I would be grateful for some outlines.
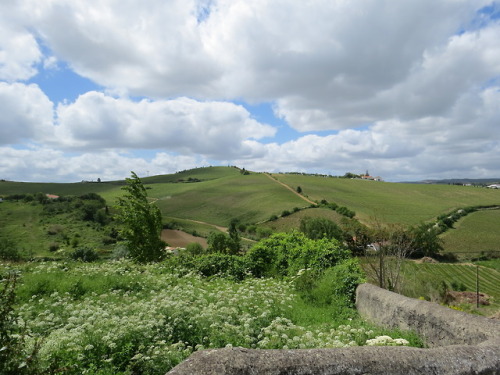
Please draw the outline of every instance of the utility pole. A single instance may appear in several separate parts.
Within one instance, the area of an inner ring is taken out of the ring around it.
[[[476,265],[476,307],[479,308],[479,265]]]

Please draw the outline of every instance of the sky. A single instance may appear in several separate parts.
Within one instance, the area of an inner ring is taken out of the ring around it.
[[[466,0],[16,0],[0,0],[0,179],[35,182],[69,182],[124,179],[133,171],[142,176],[174,173],[181,170],[212,165],[232,165],[258,172],[300,172],[336,175],[369,173],[389,181],[414,181],[427,179],[500,177],[500,1]]]

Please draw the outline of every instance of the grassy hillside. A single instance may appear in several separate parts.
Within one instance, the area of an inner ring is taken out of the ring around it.
[[[205,167],[172,174],[142,178],[151,201],[159,206],[166,221],[175,220],[193,220],[226,227],[231,219],[238,218],[243,223],[259,223],[267,221],[272,215],[280,216],[283,211],[311,206],[304,197],[317,201],[324,199],[355,211],[357,218],[366,223],[372,222],[375,218],[383,222],[415,224],[432,219],[453,209],[476,205],[500,204],[500,191],[483,188],[443,185],[402,184],[290,174],[274,174],[271,179],[267,174],[253,173],[244,176],[239,169],[234,167]],[[475,213],[457,223],[454,229],[445,234],[445,248],[449,251],[471,251],[472,246],[479,251],[490,250],[499,242],[496,228],[500,225],[500,211],[486,213]],[[87,193],[98,193],[107,200],[108,205],[113,206],[117,197],[121,196],[124,181],[93,183],[74,183],[68,184],[4,182],[0,183],[0,195],[33,193],[40,192],[61,195],[79,195]],[[265,224],[275,230],[287,230],[298,226],[303,216],[323,216],[338,222],[339,216],[336,212],[326,209],[307,209]],[[210,226],[202,227],[194,222],[183,221],[190,231],[198,231],[204,235],[210,230]],[[17,207],[20,216],[28,218],[32,215],[37,215],[35,210],[31,213],[29,205],[24,208]],[[33,230],[27,229],[27,238],[36,234],[38,230],[35,218],[32,224],[16,221],[20,225],[32,225]],[[17,225],[4,215],[0,210],[0,220],[7,225]],[[295,193],[299,185],[302,189],[303,198]],[[22,229],[16,235],[22,237]]]
[[[307,205],[302,199],[282,186],[274,182],[265,175],[253,173],[249,175],[238,174],[230,175],[215,179],[192,183],[153,184],[147,186],[151,188],[148,192],[150,197],[158,199],[157,203],[164,215],[173,217],[194,219],[218,225],[227,226],[231,218],[237,218],[246,223],[253,223],[266,220],[273,214],[279,215],[283,210],[291,210],[295,207],[303,207]]]
[[[113,225],[102,225],[92,221],[81,220],[79,211],[52,213],[48,213],[45,206],[34,202],[1,202],[0,207],[0,240],[8,240],[13,242],[18,250],[25,256],[31,256],[56,258],[65,257],[77,248],[82,247],[89,247],[98,251],[109,251],[113,246],[109,236]]]
[[[304,194],[311,199],[319,201],[323,199],[347,207],[356,212],[357,218],[364,222],[369,222],[376,218],[384,222],[408,224],[417,224],[434,218],[440,214],[462,207],[478,205],[500,204],[500,191],[490,189],[448,185],[431,185],[409,184],[379,182],[354,179],[346,179],[288,174],[274,174],[273,177],[295,189],[300,186]]]
[[[464,217],[454,224],[454,228],[449,230],[442,235],[444,252],[452,252],[460,256],[472,255],[476,256],[482,252],[488,252],[492,251],[497,252],[500,256],[500,210],[485,210],[472,213]]]
[[[118,190],[124,183],[124,181],[118,181],[95,183],[86,182],[74,183],[30,183],[22,182],[0,181],[0,196],[16,194],[33,194],[39,192],[47,194],[62,195],[80,195],[90,193],[95,193],[103,195],[110,190]]]

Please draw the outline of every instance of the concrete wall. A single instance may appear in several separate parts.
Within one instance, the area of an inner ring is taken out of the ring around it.
[[[426,301],[409,298],[380,288],[371,284],[362,284],[357,288],[356,303],[357,310],[363,318],[377,325],[392,328],[399,328],[405,330],[412,330],[425,340],[427,347],[434,347],[450,345],[476,345],[491,339],[500,339],[500,321],[473,315],[458,311]]]
[[[404,297],[369,284],[362,284],[357,289],[357,306],[361,315],[369,321],[392,328],[411,329],[423,337],[431,348],[427,349],[400,347],[355,347],[339,349],[279,350],[255,350],[239,348],[208,350],[197,352],[169,372],[168,375],[222,375],[226,374],[245,375],[304,375],[309,374],[326,375],[343,374],[348,375],[375,374],[500,374],[500,323],[489,319],[470,315],[427,302]]]

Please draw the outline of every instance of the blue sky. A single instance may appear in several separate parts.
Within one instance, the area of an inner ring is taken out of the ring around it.
[[[281,172],[294,171],[338,175],[368,171],[389,181],[409,181],[438,178],[500,178],[500,6],[497,1],[469,0],[407,0],[297,1],[281,0],[250,2],[243,0],[151,0],[146,3],[114,0],[56,0],[50,1],[24,0],[0,3],[0,113],[0,179],[63,182],[122,179],[133,170],[140,175],[164,174],[205,165],[235,165],[257,171]]]

